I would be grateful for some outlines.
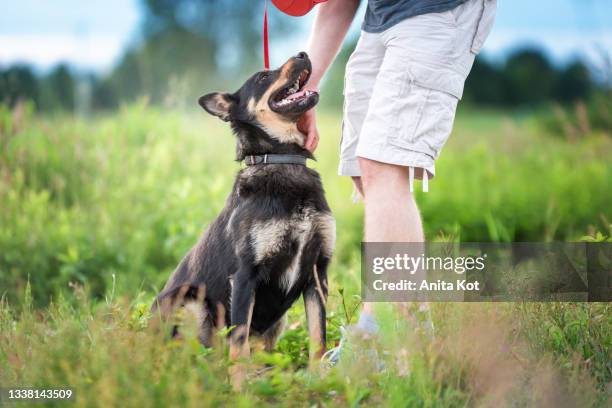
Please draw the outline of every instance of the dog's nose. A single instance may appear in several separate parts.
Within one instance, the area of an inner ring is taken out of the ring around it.
[[[308,56],[306,52],[301,52],[296,55],[297,60],[298,59],[307,59],[308,57]]]

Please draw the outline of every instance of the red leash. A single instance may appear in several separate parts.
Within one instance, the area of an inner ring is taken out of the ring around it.
[[[269,51],[268,26],[268,15],[267,8],[268,10],[267,1],[268,0],[264,0],[264,11],[263,34],[263,42],[264,62],[264,66],[266,70],[270,69],[269,55]]]
[[[272,0],[272,3],[280,10],[288,15],[296,17],[305,15],[314,8],[317,4],[326,2],[328,0]],[[268,0],[264,0],[264,10],[263,33],[263,41],[264,65],[266,70],[270,69],[269,55],[268,20],[268,5],[267,7]]]

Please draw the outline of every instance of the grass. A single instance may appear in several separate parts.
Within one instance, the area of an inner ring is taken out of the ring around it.
[[[432,308],[437,327],[435,340],[429,340],[403,320],[395,321],[389,307],[381,306],[383,319],[381,342],[377,346],[386,368],[381,373],[367,356],[348,356],[337,368],[327,371],[305,370],[307,343],[302,307],[292,309],[290,326],[273,355],[257,351],[249,368],[250,379],[243,393],[231,393],[227,380],[227,352],[221,337],[218,349],[206,350],[197,341],[194,327],[187,318],[184,323],[185,340],[175,341],[163,336],[144,312],[146,305],[126,298],[92,303],[79,287],[74,294],[76,304],[59,299],[43,311],[33,311],[27,300],[19,314],[4,304],[0,310],[0,368],[0,381],[4,386],[73,387],[77,406],[209,406],[225,405],[332,406],[338,405],[455,407],[500,405],[535,406],[605,406],[609,400],[604,387],[610,380],[609,351],[611,306],[602,304],[538,304],[518,306],[509,304],[437,304]],[[345,321],[335,314],[330,317],[332,337],[337,340],[336,325]],[[331,309],[338,308],[338,298],[331,298]]]
[[[380,373],[362,355],[346,359],[341,366],[326,373],[306,371],[307,338],[302,304],[298,303],[290,311],[290,324],[275,354],[257,353],[250,371],[251,378],[243,394],[230,393],[226,378],[228,363],[222,337],[216,350],[204,350],[189,333],[181,343],[167,339],[147,312],[150,301],[176,264],[223,205],[238,165],[232,162],[234,145],[227,126],[202,114],[166,113],[141,104],[123,107],[119,112],[82,121],[63,115],[39,117],[25,105],[14,111],[0,108],[0,297],[0,386],[72,386],[76,391],[76,406],[279,405],[487,406],[492,405],[543,406],[607,406],[612,385],[610,304],[435,304],[432,308],[437,337],[431,341],[393,313],[386,304],[380,306],[383,334],[377,347],[388,369]],[[454,133],[440,160],[428,194],[418,194],[428,239],[472,241],[572,241],[596,230],[607,230],[610,223],[612,140],[599,134],[572,143],[543,133],[531,118],[517,120],[495,112],[464,112],[459,115]],[[321,114],[322,139],[317,161],[338,226],[338,243],[330,271],[329,346],[339,339],[339,327],[355,320],[359,297],[359,246],[362,230],[362,206],[351,203],[351,182],[335,175],[340,125],[337,114]]]

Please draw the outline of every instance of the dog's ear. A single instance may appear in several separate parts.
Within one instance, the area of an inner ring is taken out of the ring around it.
[[[203,108],[209,113],[220,118],[225,121],[230,121],[230,111],[234,102],[233,98],[230,94],[224,93],[215,92],[203,96],[198,99],[198,102],[202,108]]]

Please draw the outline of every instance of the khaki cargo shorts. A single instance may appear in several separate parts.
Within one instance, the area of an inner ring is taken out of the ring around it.
[[[497,0],[469,0],[454,9],[446,12],[425,14],[407,19],[380,33],[362,32],[357,45],[347,64],[344,91],[344,106],[339,174],[347,176],[361,176],[357,157],[409,167],[411,186],[414,175],[425,182],[435,174],[434,164],[451,132],[458,100],[462,97],[464,83],[474,61],[493,25]]]

